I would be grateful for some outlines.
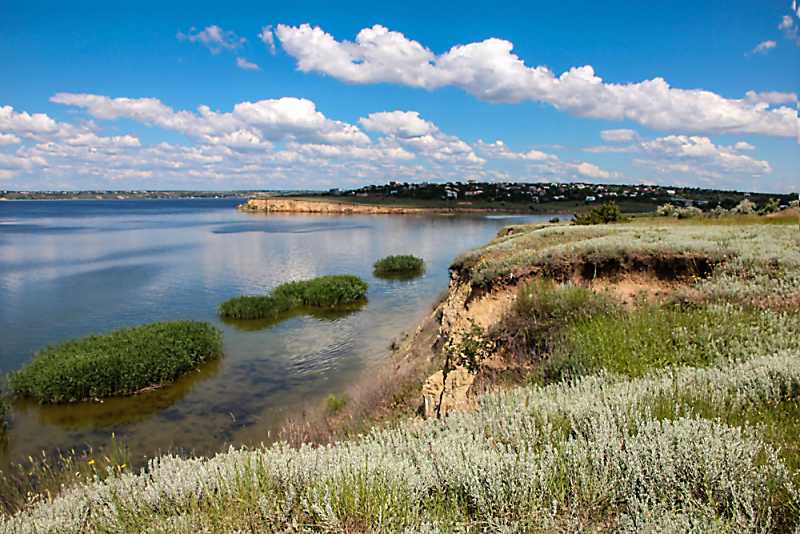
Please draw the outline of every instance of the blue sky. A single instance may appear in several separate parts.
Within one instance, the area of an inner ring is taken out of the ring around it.
[[[136,3],[135,7],[95,3],[3,2],[0,13],[0,189],[151,189],[310,188],[349,187],[392,179],[440,181],[457,179],[655,183],[780,192],[800,190],[800,158],[796,96],[800,85],[800,41],[798,9],[790,0],[741,2],[533,2],[487,7],[485,3],[453,2]]]

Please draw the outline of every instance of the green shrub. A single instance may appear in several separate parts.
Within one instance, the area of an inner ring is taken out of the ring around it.
[[[486,336],[484,329],[470,318],[470,328],[459,332],[457,336],[450,337],[445,347],[446,356],[444,373],[445,375],[456,366],[462,366],[472,373],[477,373],[482,361],[493,353],[495,349],[495,342]]]
[[[793,314],[782,314],[769,311],[743,309],[733,305],[687,308],[671,305],[650,304],[632,310],[596,315],[565,325],[554,343],[554,349],[543,369],[545,382],[558,381],[603,369],[627,376],[640,376],[655,368],[682,366],[704,367],[726,360],[742,359],[753,353],[766,353],[795,347],[797,338],[800,334],[800,318]]]
[[[218,313],[222,318],[251,320],[256,319],[271,319],[303,307],[322,308],[333,308],[357,303],[365,299],[368,285],[358,277],[349,275],[334,275],[320,277],[309,280],[284,283],[273,289],[267,296],[241,296],[230,299],[219,306]]]
[[[220,331],[206,323],[186,321],[151,324],[118,330],[106,335],[91,336],[50,346],[39,352],[27,366],[9,376],[9,386],[15,395],[35,398],[44,403],[72,402],[118,395],[132,394],[146,387],[167,384],[204,362],[222,355],[222,336]]]
[[[6,399],[0,396],[0,438],[4,434],[6,427],[6,420],[5,420],[8,409]]]
[[[560,286],[549,280],[537,278],[520,288],[513,309],[494,334],[516,357],[538,358],[551,350],[555,334],[567,325],[601,314],[607,314],[617,309],[617,304],[604,294],[598,294],[587,288],[572,285]]]
[[[574,223],[580,225],[590,225],[611,223],[618,222],[623,222],[627,220],[623,215],[618,205],[613,202],[608,202],[593,208],[587,213],[576,215]]]
[[[778,200],[771,197],[757,212],[762,215],[769,214],[777,212],[780,208],[780,204]]]
[[[325,397],[324,403],[325,407],[325,410],[328,415],[334,415],[341,411],[346,405],[348,401],[347,397],[343,395],[336,395],[335,393],[331,393]]]
[[[746,198],[739,202],[735,207],[730,210],[731,213],[736,214],[748,215],[756,212],[757,205],[753,202]]]
[[[382,258],[374,264],[374,275],[380,277],[388,278],[397,277],[412,277],[420,275],[424,270],[424,261],[420,258],[410,255],[393,255]]]

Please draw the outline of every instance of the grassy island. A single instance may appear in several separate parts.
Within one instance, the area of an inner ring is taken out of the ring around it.
[[[421,275],[424,271],[424,261],[420,258],[410,255],[391,255],[378,260],[374,265],[374,275],[383,278],[408,278]]]
[[[201,364],[222,354],[222,339],[220,331],[205,323],[186,321],[151,324],[118,330],[106,335],[91,336],[50,346],[39,352],[27,366],[9,376],[9,385],[12,392],[19,397],[31,397],[45,403],[73,402],[112,396],[132,394],[145,388],[170,383]]]
[[[306,308],[334,308],[356,304],[365,300],[368,284],[354,275],[330,275],[307,280],[284,283],[274,288],[269,294],[261,296],[241,296],[230,299],[219,306],[218,312],[221,318],[249,320],[276,318],[281,315]]]

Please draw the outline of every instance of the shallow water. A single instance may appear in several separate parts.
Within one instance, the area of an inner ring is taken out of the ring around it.
[[[230,445],[265,442],[287,414],[320,402],[327,393],[342,391],[362,372],[386,359],[391,340],[414,326],[448,285],[448,266],[454,257],[491,239],[503,225],[548,217],[506,218],[425,216],[336,216],[247,214],[232,209],[242,200],[41,201],[0,203],[0,373],[17,369],[45,344],[153,321],[184,319],[209,321],[224,331],[224,357],[201,368],[175,384],[133,397],[63,406],[43,406],[30,402],[14,403],[7,433],[0,449],[0,465],[45,450],[104,446],[112,432],[127,442],[135,455],[175,449],[205,453]],[[281,323],[223,323],[214,316],[217,304],[234,295],[263,293],[285,281],[339,273],[353,273],[370,282],[367,306],[344,313],[291,316]],[[371,263],[387,254],[413,253],[424,258],[428,268],[422,277],[408,281],[388,281],[372,277]]]

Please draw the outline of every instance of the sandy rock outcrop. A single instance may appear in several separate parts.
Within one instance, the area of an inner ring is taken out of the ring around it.
[[[418,208],[372,205],[360,204],[344,201],[327,201],[305,200],[276,197],[274,198],[250,199],[247,203],[240,206],[240,210],[273,213],[304,213],[327,214],[418,214],[429,213],[433,211],[448,211],[446,210],[435,210],[424,208]]]

